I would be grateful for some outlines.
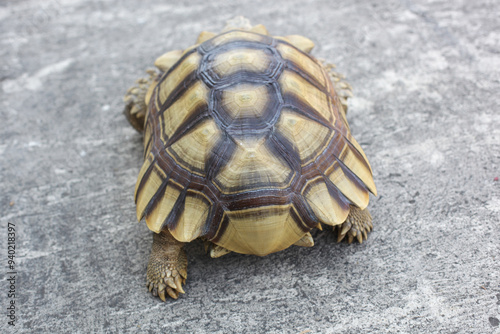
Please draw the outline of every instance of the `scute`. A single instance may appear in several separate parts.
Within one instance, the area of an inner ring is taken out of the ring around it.
[[[187,79],[190,74],[191,76],[199,66],[201,60],[201,56],[197,52],[193,52],[184,59],[178,62],[168,75],[168,80],[163,80],[159,85],[159,95],[160,105],[166,102],[167,98],[171,96],[175,89]]]
[[[331,129],[290,109],[283,109],[279,120],[276,125],[276,130],[291,142],[300,156],[302,167],[312,162],[322,151],[331,138]]]
[[[271,63],[268,52],[266,50],[249,48],[241,48],[232,50],[219,54],[214,58],[212,70],[220,77],[228,76],[239,71],[245,71],[259,73],[266,71],[269,67]]]
[[[252,254],[262,256],[287,248],[302,238],[306,233],[306,228],[301,221],[297,212],[293,205],[289,204],[280,206],[265,206],[249,209],[237,210],[225,213],[223,221],[224,231],[216,242],[218,245],[235,252],[246,254]]]
[[[322,87],[326,87],[326,78],[323,71],[318,63],[306,56],[301,52],[295,48],[286,44],[282,43],[277,46],[277,50],[279,51],[281,55],[284,59],[289,60],[294,67],[308,75],[309,78],[318,82]]]
[[[164,191],[159,190],[159,194],[153,206],[146,216],[146,222],[149,228],[156,233],[160,232],[165,222],[170,214],[182,191],[182,186],[177,183],[171,181],[167,183]]]
[[[259,189],[282,188],[286,188],[290,183],[295,173],[287,164],[284,160],[269,150],[262,139],[249,139],[245,138],[238,143],[236,150],[230,159],[214,179],[214,183],[222,193],[229,194],[239,193],[243,191],[254,191]]]
[[[285,70],[280,77],[279,82],[282,88],[283,94],[285,97],[285,101],[301,109],[305,109],[317,114],[326,122],[330,123],[334,123],[335,120],[332,113],[331,106],[331,102],[326,94],[298,74],[291,71]]]
[[[370,191],[376,195],[376,188],[373,179],[371,168],[367,160],[363,158],[363,155],[359,153],[358,149],[354,145],[349,142],[349,144],[345,146],[339,158],[350,171],[357,176]],[[359,147],[359,143],[357,146]],[[351,139],[354,140],[354,138]]]
[[[183,51],[181,50],[175,50],[166,53],[161,56],[155,60],[155,66],[162,71],[166,72],[167,71],[179,60],[182,55]]]
[[[345,167],[339,161],[335,161],[325,173],[332,184],[337,188],[353,203],[359,208],[364,209],[367,207],[369,200],[369,195],[368,191],[353,173]]]
[[[342,198],[340,194],[335,192],[335,190],[328,186],[323,177],[319,177],[308,182],[304,188],[303,193],[304,197],[316,216],[322,223],[333,226],[340,224],[345,221],[349,212],[349,204]]]
[[[148,161],[143,164],[144,173],[144,177],[138,179],[138,183],[136,187],[137,217],[140,221],[146,212],[146,208],[151,201],[166,178],[166,175],[162,168],[155,163],[150,163]]]
[[[167,150],[176,161],[180,165],[191,172],[205,177],[205,164],[216,143],[221,139],[222,135],[221,131],[213,119],[208,119],[201,122],[193,129],[182,136],[170,146]]]
[[[217,34],[212,32],[204,31],[202,31],[198,37],[197,41],[195,42],[198,44],[202,43],[216,36]]]
[[[209,91],[203,83],[199,81],[197,81],[186,90],[182,96],[177,99],[160,115],[160,119],[162,139],[165,143],[170,139],[189,118],[196,117],[200,112],[208,107],[209,99]]]
[[[213,117],[217,119],[223,126],[228,134],[236,138],[244,136],[250,137],[271,128],[279,114],[279,100],[275,97],[279,94],[274,86],[261,84],[249,83],[242,83],[222,88],[215,91],[213,113]]]
[[[179,209],[181,212],[177,222],[171,228],[169,225],[169,230],[176,239],[182,242],[188,242],[198,238],[201,234],[210,210],[211,204],[207,197],[202,193],[191,190],[188,189],[184,202],[183,208]]]
[[[235,119],[256,118],[262,118],[264,115],[266,105],[268,104],[269,98],[267,90],[264,85],[257,85],[242,84],[224,91],[223,91],[220,104],[221,108],[225,110],[231,119],[231,124]]]
[[[267,36],[261,34],[250,32],[238,30],[234,30],[219,35],[207,41],[202,44],[202,48],[207,51],[209,51],[217,47],[219,47],[235,41],[255,42],[260,43],[270,44],[271,38]]]

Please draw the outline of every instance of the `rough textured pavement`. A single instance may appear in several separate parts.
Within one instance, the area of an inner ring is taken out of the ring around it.
[[[17,326],[7,326],[7,281],[1,283],[0,331],[27,333],[131,333],[136,332],[195,333],[500,333],[500,182],[494,179],[500,177],[500,36],[499,5],[493,1],[373,2],[362,0],[322,1],[116,1],[23,0],[0,3],[0,120],[0,185],[2,273],[7,273],[7,221],[16,224]],[[188,245],[189,273],[185,294],[179,300],[161,303],[145,290],[145,274],[152,236],[144,224],[135,223],[133,191],[142,156],[141,137],[127,123],[122,113],[124,92],[163,51],[191,46],[200,30],[219,30],[228,18],[243,14],[278,35],[300,33],[316,41],[315,55],[335,62],[352,84],[355,94],[348,117],[353,132],[371,160],[379,195],[370,204],[376,227],[365,244],[336,244],[330,229],[315,234],[315,247],[308,249],[295,247],[263,258],[233,254],[214,260],[205,255],[200,242]]]

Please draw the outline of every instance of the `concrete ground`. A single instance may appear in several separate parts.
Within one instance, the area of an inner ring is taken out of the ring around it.
[[[5,0],[0,5],[0,120],[0,187],[2,272],[7,275],[7,222],[16,225],[16,327],[8,326],[5,311],[9,302],[7,281],[1,284],[0,332],[32,333],[500,333],[500,180],[500,88],[500,7],[496,1],[387,1],[374,3],[366,0],[316,1],[167,1]],[[295,247],[263,258],[233,254],[211,260],[197,241],[187,247],[190,270],[185,293],[177,301],[159,302],[145,289],[145,274],[152,236],[144,223],[136,223],[133,192],[142,157],[141,136],[130,127],[122,114],[124,92],[163,51],[191,46],[201,30],[219,30],[228,18],[244,14],[255,23],[264,23],[273,35],[304,34],[316,42],[315,55],[335,62],[353,86],[355,95],[348,115],[352,131],[371,160],[379,195],[370,205],[376,227],[365,244],[336,244],[330,229],[316,234],[314,248]]]

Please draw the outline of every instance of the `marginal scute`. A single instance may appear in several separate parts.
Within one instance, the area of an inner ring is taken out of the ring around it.
[[[145,154],[149,154],[149,152],[151,148],[152,132],[151,125],[150,123],[146,123],[145,129],[144,132],[144,138],[143,143]]]
[[[168,182],[164,192],[161,196],[157,201],[156,204],[152,210],[146,214],[146,222],[150,230],[156,233],[160,232],[164,223],[171,212],[174,205],[179,197],[182,190],[182,186],[174,181],[170,180]]]
[[[314,42],[313,42],[309,39],[303,36],[299,35],[289,35],[285,37],[289,42],[297,48],[303,51],[303,52],[310,53],[311,51],[314,47]]]
[[[286,163],[277,155],[267,149],[263,140],[245,139],[239,142],[236,150],[230,159],[215,178],[214,183],[221,191],[226,194],[242,192],[242,189],[248,191],[260,189],[279,188],[285,188],[289,185],[294,173]]]
[[[145,158],[144,162],[140,170],[137,180],[134,193],[134,201],[137,202],[137,198],[139,187],[146,173],[149,169],[155,158],[153,154],[149,153]]]
[[[183,52],[183,50],[174,50],[169,52],[168,52],[159,57],[155,60],[154,65],[159,69],[164,72],[167,72],[180,58]]]
[[[229,43],[237,40],[240,41],[240,40],[254,42],[261,42],[265,41],[265,36],[259,34],[239,30],[235,30],[219,35],[208,41],[204,43],[210,43],[209,49]]]
[[[348,169],[352,171],[365,185],[373,194],[377,194],[376,188],[374,183],[371,169],[367,161],[358,151],[354,146],[347,144],[344,148],[340,155],[340,159]]]
[[[180,165],[191,172],[204,177],[205,164],[213,148],[222,135],[220,130],[213,119],[210,118],[201,122],[193,129],[185,134],[168,148],[168,152],[176,161]]]
[[[140,222],[145,213],[145,209],[162,184],[166,177],[165,173],[155,162],[147,169],[151,168],[151,169],[146,177],[138,179],[138,183],[145,182],[141,185],[136,187],[136,192],[137,218]]]
[[[301,228],[303,224],[300,220],[296,210],[292,204],[282,205],[264,206],[255,208],[226,212],[227,226],[224,232],[216,243],[221,246],[235,252],[245,254],[252,254],[263,256],[287,248],[302,238],[307,231]]]
[[[361,155],[370,171],[371,175],[372,173],[373,175],[371,166],[365,153],[359,144],[356,140],[352,135],[351,133],[348,133],[346,137],[347,137],[348,141],[353,145],[357,152]],[[373,184],[374,190],[373,188],[374,191],[371,190],[374,195],[376,196],[377,193],[375,188]]]
[[[323,179],[323,177],[318,177],[308,182],[304,189],[303,195],[307,202],[310,206],[314,213],[320,221],[322,223],[333,226],[340,224],[345,220],[349,212],[349,208],[348,204],[344,203],[338,198],[334,198]]]
[[[202,31],[199,35],[196,42],[198,44],[200,44],[218,35],[212,32],[206,31]]]
[[[345,174],[350,172],[346,170],[345,173],[339,162],[336,159],[331,166],[325,171],[325,173],[334,186],[338,188],[343,194],[347,198],[358,207],[361,209],[365,209],[367,207],[369,200],[369,195],[368,191],[352,178],[356,177],[354,175],[350,177]]]
[[[183,56],[189,53],[193,50],[195,49],[199,46],[198,42],[197,44],[195,44],[191,46],[184,50],[181,56]]]
[[[260,24],[252,27],[249,31],[260,34],[265,35],[269,35],[268,31],[264,25]]]
[[[199,237],[207,220],[207,217],[211,207],[210,202],[202,193],[192,190],[188,190],[186,196],[181,214],[175,227],[169,229],[170,233],[179,241],[184,242],[189,242]]]
[[[305,234],[301,239],[294,243],[295,246],[306,247],[313,247],[314,245],[314,241],[310,232],[309,232]]]
[[[312,162],[319,155],[323,152],[324,148],[328,143],[332,137],[331,130],[319,123],[311,119],[297,113],[290,109],[284,108],[276,125],[276,130],[280,133],[293,144],[300,156],[302,167]]]

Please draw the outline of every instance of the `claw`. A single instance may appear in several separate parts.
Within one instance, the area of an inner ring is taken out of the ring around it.
[[[175,283],[177,291],[179,291],[181,293],[185,293],[185,292],[182,287],[182,284],[180,276],[176,276],[175,279]]]
[[[341,234],[343,233],[338,232],[338,235],[337,242],[341,242],[344,238],[346,234]]]
[[[351,228],[350,233],[350,235],[351,233],[353,237],[358,237],[356,236],[360,233],[359,232],[356,228],[356,226],[353,228]]]
[[[365,230],[363,230],[363,236],[364,240],[367,240],[367,231]]]
[[[344,235],[351,229],[352,225],[350,222],[344,222],[344,223],[341,228],[341,232],[340,233]]]
[[[166,301],[165,294],[165,290],[161,290],[158,295],[159,295],[159,298],[163,301],[165,302]]]
[[[174,289],[178,288],[177,287],[175,283],[173,278],[171,277],[169,277],[164,280],[166,284],[170,287]]]
[[[355,237],[351,234],[348,234],[348,243],[351,244],[354,238]]]
[[[179,269],[180,276],[181,275],[184,279],[184,281],[187,277],[187,270],[183,269]]]
[[[155,298],[158,294],[157,289],[155,286],[152,291],[153,296],[155,296]]]
[[[363,241],[363,237],[361,233],[359,233],[356,235],[357,241],[361,244]]]
[[[174,299],[177,299],[178,297],[178,296],[172,288],[168,287],[167,287],[166,291],[168,295]]]
[[[344,228],[343,230],[342,226],[337,226],[333,228],[337,230],[337,242],[342,242],[340,241],[344,240],[345,236],[347,232],[346,230],[344,233]]]

